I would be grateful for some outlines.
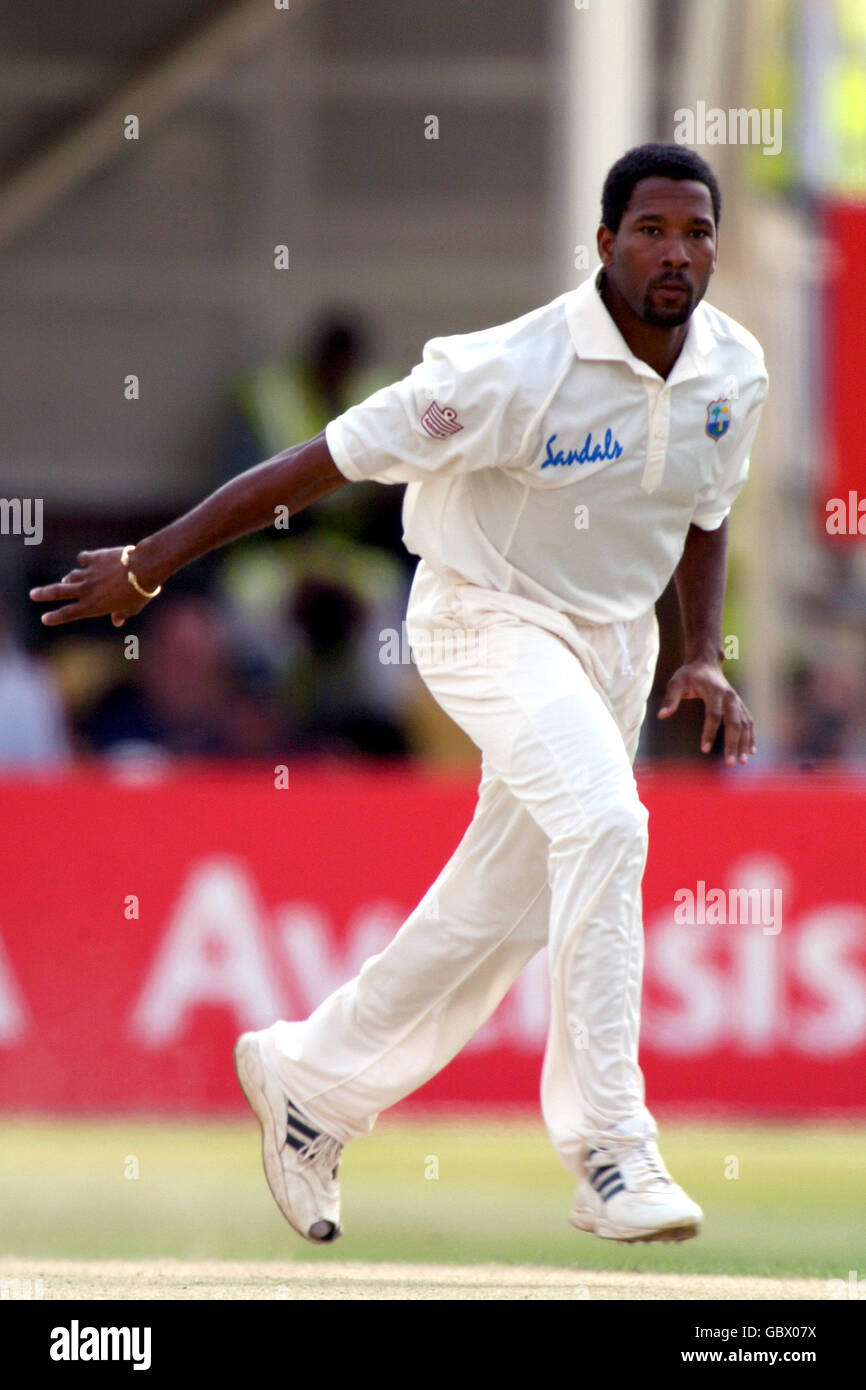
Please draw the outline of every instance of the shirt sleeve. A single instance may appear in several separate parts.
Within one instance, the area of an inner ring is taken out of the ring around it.
[[[351,481],[373,480],[384,483],[409,483],[497,466],[506,467],[519,451],[529,420],[513,369],[499,346],[476,335],[431,340],[424,348],[423,360],[404,379],[378,391],[330,422],[324,433],[336,467]]]
[[[720,476],[710,487],[700,490],[691,522],[704,530],[710,531],[718,529],[730,512],[732,506],[748,479],[751,449],[755,438],[768,389],[768,381],[765,374],[759,385],[756,396],[747,413],[738,439]]]

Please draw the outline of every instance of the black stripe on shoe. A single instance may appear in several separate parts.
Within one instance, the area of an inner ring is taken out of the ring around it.
[[[609,1169],[599,1170],[592,1179],[593,1185],[598,1193],[604,1197],[611,1187],[622,1181],[621,1174],[617,1168],[611,1168]]]
[[[287,1111],[287,1140],[294,1148],[299,1149],[319,1136],[319,1132],[314,1129],[299,1116],[299,1113],[290,1101]],[[297,1140],[297,1134],[305,1136],[302,1140]],[[297,1131],[293,1136],[292,1130]]]
[[[625,1190],[625,1185],[620,1170],[614,1164],[605,1164],[590,1169],[587,1174],[590,1183],[605,1202],[618,1193]]]
[[[617,1170],[614,1164],[598,1165],[592,1170],[593,1174],[593,1181],[598,1177],[606,1173],[616,1172]]]

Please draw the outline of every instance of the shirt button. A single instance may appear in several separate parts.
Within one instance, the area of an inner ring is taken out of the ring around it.
[[[661,428],[657,428],[655,431],[655,437],[659,439],[664,438],[665,431]]]

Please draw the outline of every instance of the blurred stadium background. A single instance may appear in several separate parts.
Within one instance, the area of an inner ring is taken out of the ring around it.
[[[728,672],[758,717],[759,757],[735,775],[697,753],[698,708],[658,725],[653,714],[681,651],[673,590],[658,605],[665,643],[637,767],[652,826],[645,896],[648,949],[643,1061],[669,1164],[708,1211],[706,1237],[674,1250],[607,1249],[567,1228],[570,1182],[547,1144],[535,1101],[547,1012],[540,957],[466,1053],[345,1157],[346,1259],[509,1262],[847,1278],[866,1248],[866,874],[866,475],[862,431],[866,352],[866,8],[860,0],[401,1],[149,0],[148,5],[37,1],[0,11],[0,404],[4,425],[0,550],[0,875],[0,1256],[337,1259],[293,1240],[272,1207],[257,1166],[257,1134],[236,1089],[229,1048],[238,1030],[307,1012],[391,935],[457,843],[474,804],[478,756],[427,697],[400,639],[413,562],[400,547],[400,488],[353,486],[293,520],[290,533],[261,534],[184,570],[129,631],[98,622],[47,632],[26,592],[65,573],[79,549],[137,541],[238,471],[318,431],[336,412],[412,367],[426,338],[506,321],[579,283],[592,268],[601,183],[608,165],[632,143],[675,137],[679,111],[751,109],[782,114],[781,150],[727,143],[700,146],[723,183],[720,265],[708,298],[744,322],[765,345],[772,384],[747,489],[732,515]],[[678,924],[673,894],[698,886],[781,892],[781,929]]]

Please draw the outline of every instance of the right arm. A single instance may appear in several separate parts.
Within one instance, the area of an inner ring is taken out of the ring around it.
[[[151,591],[193,560],[240,537],[273,524],[278,507],[286,506],[290,516],[348,482],[333,462],[323,431],[311,440],[291,448],[237,476],[168,526],[136,543],[129,565],[142,588]],[[111,614],[113,624],[120,627],[126,618],[139,612],[149,602],[133,588],[120,561],[122,547],[79,553],[75,568],[58,583],[30,590],[30,598],[37,602],[59,602],[64,605],[42,614],[42,623],[49,626]]]

